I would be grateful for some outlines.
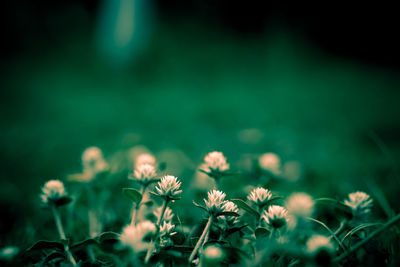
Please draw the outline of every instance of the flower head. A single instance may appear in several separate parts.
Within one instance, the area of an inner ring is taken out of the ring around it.
[[[222,152],[213,151],[215,152],[211,152],[205,156],[204,160],[206,164],[205,167],[205,171],[210,172],[223,172],[228,170],[229,169],[229,165],[226,160]]]
[[[225,254],[223,250],[218,246],[214,245],[209,245],[207,246],[206,246],[200,258],[201,258],[201,266],[219,266],[225,258]]]
[[[289,197],[287,201],[286,207],[289,213],[295,216],[302,217],[310,217],[314,209],[314,201],[311,196],[305,193],[294,193],[289,196]]]
[[[251,202],[259,206],[263,206],[271,199],[272,195],[271,191],[268,190],[261,187],[260,187],[253,189],[249,195],[248,198]]]
[[[42,188],[42,192],[40,195],[41,200],[44,205],[48,205],[53,202],[54,203],[67,196],[67,192],[65,190],[64,185],[61,181],[57,180],[51,180],[47,182],[46,182],[44,186]]]
[[[263,218],[267,224],[269,226],[275,229],[278,229],[286,225],[288,220],[287,211],[286,209],[280,206],[276,205],[273,205],[268,208],[268,211],[264,211]]]
[[[148,153],[143,153],[136,157],[135,164],[136,168],[137,167],[144,164],[149,164],[154,166],[156,162],[156,160],[154,156]]]
[[[373,199],[371,199],[369,195],[363,192],[357,191],[359,192],[350,193],[348,197],[349,197],[349,200],[345,200],[344,203],[352,209],[353,213],[353,215],[357,216],[361,216],[369,213],[372,206]]]
[[[141,165],[140,165],[135,169],[134,174],[135,177],[140,183],[147,184],[156,176],[156,172],[154,166],[149,164],[143,164]]]
[[[180,190],[181,182],[179,182],[177,177],[171,175],[167,175],[162,178],[160,182],[158,182],[158,186],[155,187],[156,191],[157,194],[163,197],[169,198],[171,199],[175,199],[179,198],[181,193],[182,193],[182,190]]]
[[[306,244],[307,248],[307,252],[312,253],[314,253],[321,249],[333,250],[334,248],[333,244],[331,243],[330,238],[327,237],[322,235],[312,235],[314,236],[310,237]]]
[[[152,222],[148,221],[144,221],[137,224],[136,226],[132,225],[127,226],[124,228],[120,237],[120,240],[122,244],[131,248],[134,252],[138,252],[143,251],[148,249],[150,245],[151,236],[156,232],[156,226]]]
[[[95,177],[98,174],[105,171],[108,167],[108,166],[103,156],[103,154],[99,147],[93,147],[86,148],[82,154],[83,173],[90,177],[89,181]]]
[[[164,221],[160,228],[160,232],[161,236],[170,236],[176,234],[175,230],[174,232],[175,226],[175,225],[170,222]]]
[[[273,153],[265,153],[259,157],[259,165],[262,169],[270,172],[276,175],[279,175],[281,171],[280,169],[281,167],[281,161],[278,155],[277,155]]]
[[[174,215],[172,211],[169,207],[166,207],[164,214],[162,219],[167,222],[170,222],[172,219]],[[156,209],[153,214],[157,219],[158,221],[159,219],[162,211],[162,207],[160,207]]]
[[[225,200],[226,194],[221,191],[215,190],[213,190],[208,192],[208,200],[204,199],[204,201],[210,214],[215,215],[216,215],[219,213],[224,211],[224,206],[226,202]]]
[[[223,212],[233,212],[238,213],[239,211],[239,210],[236,204],[235,204],[231,201],[226,201],[222,208],[223,208]],[[221,219],[225,220],[228,225],[233,225],[237,223],[238,221],[238,220],[236,216],[221,216]]]

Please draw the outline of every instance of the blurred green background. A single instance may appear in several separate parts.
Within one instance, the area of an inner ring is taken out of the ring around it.
[[[38,208],[40,187],[47,179],[62,178],[81,169],[80,155],[86,147],[96,145],[103,149],[106,158],[119,151],[143,144],[155,153],[180,150],[190,162],[182,174],[184,183],[190,183],[195,167],[210,150],[222,150],[234,168],[239,168],[242,154],[272,152],[281,156],[283,161],[296,160],[302,164],[303,178],[297,188],[307,190],[318,196],[344,197],[349,191],[364,190],[396,210],[400,208],[398,197],[400,185],[398,166],[400,149],[399,68],[398,54],[391,14],[371,7],[367,10],[380,19],[370,20],[369,13],[358,13],[356,8],[333,7],[332,16],[324,9],[318,14],[312,13],[307,6],[284,7],[258,3],[254,1],[245,4],[238,1],[137,1],[129,0],[96,2],[98,1],[70,1],[34,3],[30,1],[6,4],[1,21],[5,28],[1,67],[1,113],[0,151],[2,166],[0,173],[1,229],[0,245],[25,245],[42,236],[34,230],[43,218],[52,223],[48,214]],[[123,198],[117,190],[114,198]],[[377,213],[384,213],[377,203]],[[167,170],[175,175],[173,166]]]

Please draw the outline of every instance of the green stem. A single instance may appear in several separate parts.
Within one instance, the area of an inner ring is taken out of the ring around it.
[[[139,203],[134,203],[132,209],[131,225],[133,226],[136,225],[136,219],[138,211],[140,207],[141,202]],[[142,199],[145,192],[146,188],[145,186],[141,186],[140,191],[140,192],[142,196]]]
[[[52,203],[51,208],[56,226],[61,240],[66,240],[66,237],[62,223],[61,218],[56,206],[53,204]],[[68,244],[64,244],[64,248],[66,253],[69,260],[73,266],[76,266],[76,262],[73,256],[69,250],[69,248]]]
[[[211,225],[213,220],[213,216],[211,214],[206,225],[201,236],[196,244],[196,245],[189,258],[189,265],[193,261],[199,250],[202,246],[204,243],[204,241],[208,239],[208,236]]]
[[[169,198],[166,198],[163,204],[160,216],[157,221],[156,226],[156,231],[154,237],[151,242],[145,258],[145,264],[147,264],[148,263],[153,252],[155,247],[155,242],[158,238],[158,234],[159,236],[161,222],[164,216],[164,214],[170,200]]]
[[[318,220],[314,219],[310,217],[305,218],[307,219],[314,222],[319,224],[325,228],[335,240],[338,244],[340,248],[344,251],[346,251],[345,247],[344,246],[341,241],[337,238],[336,234],[326,225],[322,222]]]
[[[384,232],[387,229],[394,225],[400,221],[400,214],[397,214],[397,215],[384,224],[381,228],[375,231],[363,240],[358,243],[349,249],[349,250],[335,258],[335,259],[332,261],[337,263],[341,261],[356,251],[363,246],[373,238]]]

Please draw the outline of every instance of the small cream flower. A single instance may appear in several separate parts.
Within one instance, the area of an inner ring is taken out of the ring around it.
[[[372,207],[373,198],[372,200],[369,195],[363,192],[357,191],[359,192],[350,193],[348,197],[349,197],[349,200],[345,200],[344,203],[352,209],[353,213],[355,216],[359,216],[364,215],[370,212],[370,208]]]
[[[137,167],[134,172],[134,176],[136,177],[138,181],[145,184],[152,180],[156,176],[156,172],[154,166],[149,164],[142,164]]]
[[[180,190],[181,182],[179,182],[177,177],[169,175],[165,176],[164,176],[155,188],[157,192],[157,194],[163,197],[174,199],[179,198],[181,193],[182,193],[182,190]]]
[[[229,169],[229,165],[226,160],[222,152],[213,151],[215,152],[211,152],[205,156],[204,160],[206,164],[205,167],[205,171],[210,172],[216,171],[217,172],[223,172],[228,170]]]
[[[226,201],[222,208],[223,208],[223,212],[232,212],[239,213],[239,210],[236,204],[235,204],[231,201]],[[237,217],[235,216],[221,216],[220,218],[224,220],[229,224],[227,225],[233,225],[237,223],[238,221]]]
[[[248,198],[251,202],[259,206],[263,206],[271,199],[272,195],[271,191],[268,190],[261,187],[260,187],[253,189],[249,195]]]
[[[61,181],[57,180],[51,180],[47,182],[46,182],[44,186],[42,188],[42,192],[40,196],[41,199],[43,204],[48,205],[52,202],[56,202],[62,198],[67,196],[67,192],[65,190],[64,185]]]
[[[201,259],[201,265],[210,266],[218,266],[221,264],[225,257],[225,253],[224,252],[219,246],[213,245],[208,245],[204,250],[200,257]]]
[[[314,209],[314,201],[311,196],[305,193],[294,193],[289,196],[289,197],[287,201],[286,207],[289,213],[295,216],[302,217],[310,217]]]
[[[269,171],[274,174],[278,176],[281,172],[280,167],[281,169],[281,161],[278,155],[277,155],[273,153],[265,153],[259,157],[259,166],[264,170]]]
[[[175,230],[174,232],[175,226],[170,222],[164,221],[160,228],[160,232],[161,236],[170,236],[176,234]]]
[[[224,211],[224,206],[226,202],[225,200],[226,194],[221,191],[215,190],[213,190],[208,192],[208,200],[204,199],[204,201],[210,214],[215,215],[216,215],[219,213]]]
[[[82,156],[83,173],[90,176],[92,180],[97,174],[98,174],[104,171],[108,168],[108,166],[103,156],[103,154],[99,147],[90,147],[86,149],[83,151]]]
[[[306,248],[308,253],[312,254],[316,253],[322,249],[323,249],[329,252],[329,253],[333,252],[334,248],[333,244],[331,243],[330,238],[327,237],[322,235],[314,235],[307,240]]]
[[[149,164],[154,166],[156,162],[156,160],[154,156],[148,153],[143,153],[136,157],[135,164],[136,168],[137,167],[144,164]]]
[[[138,252],[143,251],[148,249],[150,245],[151,235],[155,233],[156,227],[152,222],[148,221],[144,221],[139,223],[135,226],[131,225],[127,226],[124,228],[120,237],[120,240],[122,244],[131,248],[134,252]]]
[[[169,222],[171,221],[174,215],[172,211],[169,207],[166,207],[163,218],[164,221]],[[160,207],[156,209],[153,214],[157,219],[158,221],[159,219],[162,211],[162,207]]]
[[[269,226],[273,228],[278,229],[286,225],[287,223],[288,216],[287,215],[287,210],[284,208],[280,206],[276,205],[273,205],[268,208],[268,212],[264,210],[263,218],[267,224]]]

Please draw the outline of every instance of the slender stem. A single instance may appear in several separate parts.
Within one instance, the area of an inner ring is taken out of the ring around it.
[[[352,247],[344,253],[335,258],[333,261],[337,263],[353,253],[364,245],[368,242],[373,238],[384,232],[384,231],[400,221],[400,214],[397,214],[397,215],[384,224],[381,228],[376,230],[363,240],[358,243]]]
[[[169,198],[166,198],[163,204],[160,216],[157,221],[156,226],[156,231],[153,239],[152,240],[146,255],[144,263],[147,264],[154,250],[155,246],[155,241],[157,240],[160,230],[160,228],[161,222],[164,216],[164,214],[170,200]]]
[[[314,222],[319,224],[325,228],[335,240],[338,244],[340,248],[344,251],[346,251],[346,249],[342,243],[338,238],[334,232],[326,225],[322,222],[318,220],[314,219],[310,217],[305,218],[307,219]]]
[[[64,231],[60,215],[58,211],[56,206],[53,204],[52,203],[51,208],[55,222],[60,238],[60,239],[65,240],[66,240],[66,236]],[[76,262],[73,256],[69,250],[69,248],[67,244],[64,244],[64,248],[68,258],[72,265],[75,266],[76,264]]]
[[[342,221],[341,220],[340,225],[336,231],[334,233],[335,236],[339,236],[344,230],[347,225],[347,221]]]
[[[206,225],[201,236],[200,237],[196,245],[189,258],[189,264],[193,261],[198,252],[200,248],[204,243],[204,241],[208,239],[208,236],[211,225],[213,220],[213,216],[211,214]]]
[[[136,225],[136,219],[138,211],[140,207],[141,202],[139,203],[134,203],[132,209],[131,224],[132,226]],[[141,185],[140,192],[142,196],[142,198],[146,189],[146,186],[143,185],[142,187]]]

